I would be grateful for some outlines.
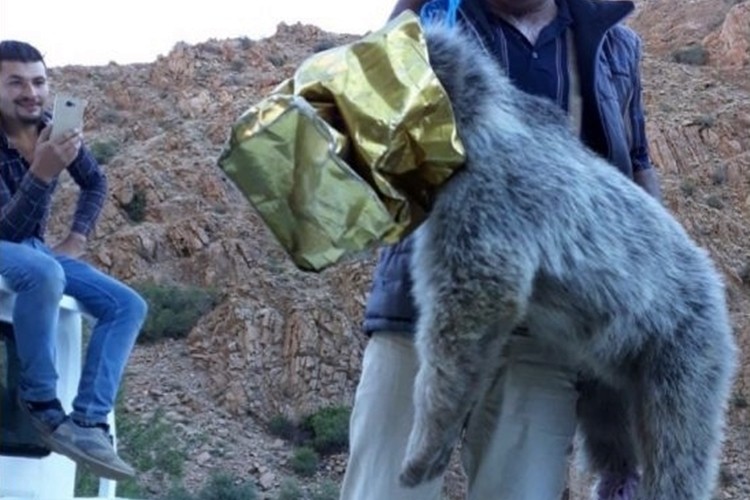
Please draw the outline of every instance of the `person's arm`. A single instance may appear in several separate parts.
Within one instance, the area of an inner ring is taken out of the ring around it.
[[[660,183],[659,178],[654,168],[651,167],[643,170],[634,171],[633,178],[634,182],[641,187],[648,193],[661,202],[662,198]]]
[[[641,52],[641,44],[638,38],[636,47],[633,74],[634,89],[627,118],[629,120],[632,136],[630,153],[633,167],[633,181],[660,202],[662,200],[660,184],[658,176],[650,161],[648,149],[648,143],[645,130],[645,121],[642,100],[642,86],[640,70]]]
[[[0,175],[0,239],[15,242],[19,242],[32,235],[37,225],[42,221],[49,203],[51,192],[50,185],[36,177],[31,172],[27,172],[16,191],[12,195],[5,180]]]
[[[429,0],[398,0],[388,19],[392,19],[394,18],[406,10],[410,10],[417,14],[419,14],[421,7]]]
[[[107,187],[106,176],[88,149],[82,146],[76,159],[68,168],[69,173],[81,189],[70,233],[67,238],[55,247],[55,251],[74,257],[78,257],[84,253],[88,236],[92,230],[101,212],[107,193]]]
[[[41,133],[36,143],[33,162],[13,194],[5,180],[0,174],[0,239],[18,242],[33,235],[38,224],[43,220],[49,207],[51,197],[53,180],[70,163],[77,153],[80,144],[78,132],[74,131],[55,141],[49,141],[50,128],[46,127]],[[7,165],[3,165],[3,172],[19,166],[12,163],[22,161],[18,158],[0,158]]]

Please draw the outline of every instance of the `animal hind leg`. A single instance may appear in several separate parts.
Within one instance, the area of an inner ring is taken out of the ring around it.
[[[640,500],[710,500],[716,480],[723,428],[723,416],[731,381],[731,358],[722,354],[721,339],[713,339],[714,345],[686,342],[662,348],[661,355],[652,355],[640,368],[637,414],[637,430],[643,451],[643,474],[636,498]]]
[[[637,486],[638,456],[634,428],[634,407],[635,395],[626,388],[616,388],[598,379],[583,378],[578,385],[579,396],[577,410],[582,447],[587,467],[596,476],[596,483],[593,489],[596,500],[633,500]]]
[[[401,481],[405,486],[414,486],[439,476],[447,467],[451,453],[460,434],[471,407],[475,404],[500,362],[502,348],[520,316],[520,305],[513,300],[503,302],[501,294],[487,294],[487,288],[480,292],[475,288],[463,291],[455,287],[435,302],[420,319],[417,334],[417,348],[420,359],[420,367],[415,383],[415,418],[402,468]]]

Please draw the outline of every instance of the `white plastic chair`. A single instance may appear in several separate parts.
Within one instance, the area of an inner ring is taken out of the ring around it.
[[[37,499],[54,500],[74,499],[76,463],[60,454],[52,453],[44,458],[33,458],[0,456],[0,496],[3,500],[18,499]],[[60,304],[59,329],[56,348],[58,377],[57,395],[67,412],[72,411],[72,403],[76,394],[82,366],[82,317],[87,313],[76,300],[68,296],[64,296]],[[11,323],[15,295],[0,275],[0,321]],[[116,482],[106,479],[101,479],[99,485],[99,499],[115,499]],[[111,412],[108,419],[113,437],[115,432],[114,412]]]

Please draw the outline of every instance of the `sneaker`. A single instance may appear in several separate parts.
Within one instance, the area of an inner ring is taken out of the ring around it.
[[[101,477],[118,481],[134,477],[136,471],[118,456],[114,449],[110,435],[100,427],[85,427],[77,425],[73,420],[67,417],[59,401],[44,403],[33,403],[25,401],[19,398],[19,405],[22,411],[38,432],[40,438],[44,445],[54,452],[64,455],[81,465],[88,467],[93,473]]]
[[[122,460],[117,454],[113,446],[111,437],[102,427],[86,427],[76,424],[72,419],[68,418],[61,424],[43,441],[51,450],[64,455],[78,463],[87,467],[97,476],[118,481],[134,477],[135,473],[134,468]]]
[[[31,402],[21,399],[20,394],[18,396],[18,405],[24,417],[28,419],[36,430],[42,435],[49,435],[61,424],[65,421],[67,417],[60,401],[56,399],[51,401],[43,402]]]

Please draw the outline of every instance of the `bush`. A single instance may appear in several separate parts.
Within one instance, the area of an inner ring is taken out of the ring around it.
[[[248,50],[250,49],[254,46],[255,42],[253,40],[246,36],[239,38],[240,47],[244,50]]]
[[[340,494],[337,484],[329,479],[325,479],[312,493],[310,499],[313,500],[336,500],[339,498]]]
[[[271,418],[268,424],[269,431],[272,435],[287,441],[295,442],[298,438],[299,431],[295,424],[290,419],[283,415],[279,414]]]
[[[333,40],[328,39],[317,42],[313,47],[313,52],[317,53],[333,48],[337,46],[336,42]]]
[[[292,458],[291,463],[292,470],[300,476],[310,476],[314,475],[317,469],[319,461],[319,457],[315,450],[306,446],[296,449]]]
[[[303,418],[300,424],[296,424],[286,416],[279,414],[272,417],[268,424],[268,429],[271,434],[299,446],[310,447],[323,456],[348,450],[348,434],[351,409],[344,406],[332,406],[320,410]]]
[[[123,204],[121,205],[130,220],[135,223],[141,223],[145,218],[147,203],[146,193],[141,188],[136,188],[134,192],[133,197],[129,203]]]
[[[119,441],[122,446],[123,457],[130,461],[138,471],[145,472],[153,469],[157,469],[171,477],[178,478],[182,476],[184,464],[187,456],[185,448],[176,444],[180,442],[176,437],[172,425],[163,418],[163,411],[158,408],[147,422],[120,418],[118,428],[120,432]]]
[[[287,478],[282,481],[277,499],[278,500],[300,500],[304,499],[304,493],[299,483],[296,479],[292,478]]]
[[[675,63],[700,66],[707,64],[708,60],[708,54],[705,48],[699,44],[691,44],[689,46],[679,49],[672,53],[672,59]]]
[[[268,55],[267,59],[274,67],[278,68],[283,66],[287,63],[287,59],[286,56],[279,54]]]
[[[92,143],[89,148],[93,156],[100,165],[105,165],[119,152],[119,146],[117,142],[112,140],[107,140],[105,141],[97,141]]]
[[[149,312],[144,326],[138,338],[139,342],[154,342],[166,338],[183,338],[188,334],[202,316],[215,307],[218,301],[218,295],[215,291],[191,286],[184,287],[160,285],[149,283],[144,283],[135,286],[149,305]]]
[[[165,482],[171,482],[182,477],[184,464],[186,460],[186,446],[180,443],[171,424],[163,418],[163,412],[160,408],[145,422],[122,410],[122,400],[124,392],[122,387],[117,400],[117,413],[118,451],[125,460],[133,465],[139,473],[154,471],[156,476]],[[95,497],[98,490],[99,478],[85,468],[78,467],[75,488],[76,497]],[[144,498],[146,488],[141,486],[138,477],[144,474],[140,474],[135,478],[117,482],[118,495],[125,498]],[[191,497],[178,496],[178,492],[171,492],[175,495],[167,498],[171,500],[186,500]]]
[[[724,203],[720,197],[716,195],[710,195],[706,200],[706,204],[710,207],[718,210],[722,210],[725,206]]]
[[[208,483],[203,487],[198,497],[198,500],[253,500],[257,497],[257,493],[253,484],[249,481],[242,481],[236,484],[232,478],[224,473],[221,473],[210,478]]]
[[[177,486],[172,488],[163,495],[159,497],[159,500],[196,500],[196,497],[191,494],[184,486]]]
[[[732,404],[735,408],[742,409],[748,408],[750,404],[742,392],[738,392],[733,395],[732,400]]]
[[[196,495],[191,494],[184,486],[178,486],[171,489],[165,494],[160,497],[160,500],[255,500],[257,497],[257,493],[253,484],[249,481],[241,481],[236,483],[234,479],[227,474],[223,473],[219,473],[211,476],[207,482]]]
[[[680,186],[681,191],[685,197],[691,197],[694,195],[697,188],[696,182],[693,179],[687,178],[681,181]]]
[[[348,434],[351,409],[341,406],[334,406],[321,409],[307,418],[305,425],[311,429],[313,437],[312,444],[313,448],[319,453],[324,455],[336,453],[347,450],[348,446]]]

